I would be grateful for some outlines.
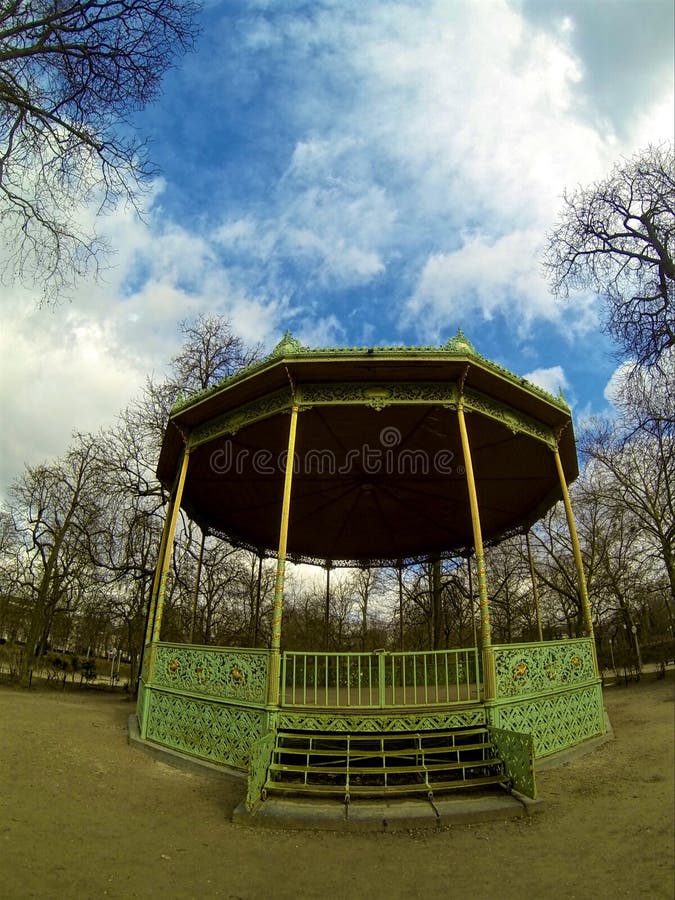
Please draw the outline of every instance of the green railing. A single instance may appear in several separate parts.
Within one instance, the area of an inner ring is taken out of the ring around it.
[[[284,652],[282,659],[281,688],[281,706],[312,708],[374,708],[446,706],[480,701],[481,678],[479,656],[475,648],[422,652],[322,653]]]

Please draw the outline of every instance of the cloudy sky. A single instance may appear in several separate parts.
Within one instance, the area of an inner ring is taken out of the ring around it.
[[[271,348],[287,328],[310,346],[442,343],[461,327],[481,353],[554,391],[562,387],[578,418],[606,407],[605,389],[617,364],[598,329],[599,309],[591,295],[560,302],[549,293],[540,268],[542,246],[559,210],[562,191],[603,177],[618,160],[673,133],[673,0],[231,0],[208,0],[197,51],[168,75],[162,100],[136,117],[139,131],[150,139],[163,176],[153,186],[143,221],[121,207],[100,224],[117,250],[101,283],[81,283],[71,301],[50,310],[36,308],[36,296],[16,286],[3,288],[0,346],[2,429],[0,493],[22,468],[65,451],[71,432],[110,424],[151,373],[159,374],[179,346],[179,322],[205,312],[225,313],[244,339]]]

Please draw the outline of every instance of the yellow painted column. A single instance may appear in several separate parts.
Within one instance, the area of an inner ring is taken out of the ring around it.
[[[280,655],[282,616],[284,596],[285,570],[290,509],[296,434],[297,428],[298,405],[294,403],[291,410],[286,467],[283,493],[273,608],[271,646],[268,687],[268,704],[275,706],[279,704],[280,681]]]
[[[581,551],[567,484],[559,453],[557,447],[553,451],[557,471],[560,483],[570,536],[572,543],[574,558],[577,571],[578,583],[582,606],[582,613],[584,626],[587,636],[593,638],[593,649],[595,654],[594,630],[593,632],[592,616]]]
[[[145,637],[145,645],[149,644],[151,640],[155,613],[162,560],[163,560],[170,519],[172,512],[174,501],[174,493],[172,493],[169,500],[162,530],[160,545],[157,561],[153,578],[149,611]]]
[[[152,630],[152,644],[160,640],[161,628],[167,577],[172,555],[175,532],[186,476],[189,460],[189,446],[185,446],[183,454],[180,471],[173,501],[168,517],[168,526],[162,555],[158,563],[159,574],[155,615]],[[151,653],[151,668],[154,655]]]
[[[470,507],[478,581],[479,607],[481,627],[481,647],[483,660],[485,699],[494,699],[494,668],[491,647],[491,629],[486,572],[477,494],[470,447],[463,407],[463,400],[460,396],[457,406],[459,426]]]
[[[149,641],[149,648],[143,650],[149,654],[146,672],[146,684],[150,690],[156,654],[156,644],[160,637],[167,572],[171,561],[175,531],[189,460],[189,447],[185,446],[178,479],[171,498],[164,525],[153,585],[154,598],[151,602],[151,606],[146,637],[146,646]],[[149,692],[146,697],[140,724],[141,736],[144,740],[147,736],[149,709],[151,700]]]

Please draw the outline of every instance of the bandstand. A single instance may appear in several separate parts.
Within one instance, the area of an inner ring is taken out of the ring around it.
[[[247,808],[253,812],[273,794],[335,796],[346,801],[361,796],[437,795],[496,784],[535,796],[534,761],[604,733],[605,725],[589,601],[567,485],[579,475],[573,430],[567,403],[486,360],[460,332],[442,347],[309,350],[287,333],[269,357],[173,407],[161,451],[157,475],[170,493],[151,600],[137,710],[140,740],[248,776]],[[475,558],[480,628],[478,646],[413,652],[329,653],[324,647],[296,653],[283,648],[284,572],[288,561],[338,565],[404,566],[450,554]],[[162,642],[162,617],[175,530],[180,507],[207,533],[277,560],[270,647],[218,647]],[[560,499],[564,502],[574,554],[585,636],[573,639],[498,645],[492,643],[489,584],[484,561],[484,545],[529,527]]]

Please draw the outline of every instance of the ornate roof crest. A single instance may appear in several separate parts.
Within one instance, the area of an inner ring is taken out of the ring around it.
[[[301,344],[301,342],[291,334],[290,330],[286,330],[282,339],[274,348],[269,355],[269,358],[281,357],[303,352],[307,352],[309,348]]]
[[[473,345],[465,336],[461,328],[458,328],[456,335],[448,340],[442,349],[444,349],[456,352],[463,352],[476,353],[475,349]]]

